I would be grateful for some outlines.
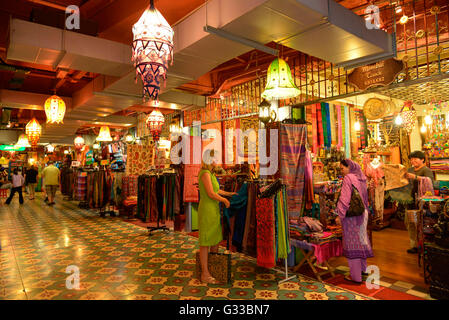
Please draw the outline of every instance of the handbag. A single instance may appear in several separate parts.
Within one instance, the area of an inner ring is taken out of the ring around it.
[[[231,284],[231,254],[228,250],[223,253],[215,253],[209,252],[208,257],[208,266],[210,274],[219,282],[223,284]],[[201,280],[201,270],[200,253],[198,250],[196,253],[196,275],[197,279]]]
[[[346,213],[346,217],[351,217],[360,216],[364,213],[365,209],[365,206],[361,197],[357,189],[353,186],[352,185],[352,190],[350,202],[349,207]]]

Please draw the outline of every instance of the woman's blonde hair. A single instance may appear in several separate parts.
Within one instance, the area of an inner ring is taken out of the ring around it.
[[[213,168],[213,159],[215,155],[215,150],[211,150],[207,149],[203,154],[202,160],[202,164],[201,169],[206,170],[208,170],[212,172]]]

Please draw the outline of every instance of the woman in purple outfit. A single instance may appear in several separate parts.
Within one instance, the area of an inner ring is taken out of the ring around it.
[[[348,259],[348,263],[350,270],[350,278],[345,276],[345,280],[358,283],[362,283],[362,274],[366,275],[367,262],[366,259],[373,257],[371,245],[369,241],[367,232],[368,216],[368,199],[366,178],[362,171],[360,166],[352,160],[347,159],[341,161],[340,167],[344,177],[340,197],[337,206],[337,211],[343,230],[343,255]],[[352,185],[357,189],[362,199],[365,206],[365,212],[360,216],[350,217],[346,217],[346,213],[349,207],[352,191]]]

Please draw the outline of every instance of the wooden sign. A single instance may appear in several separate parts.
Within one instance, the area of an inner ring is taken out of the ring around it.
[[[349,83],[355,87],[360,90],[365,90],[371,87],[382,86],[386,86],[392,83],[398,75],[404,68],[404,64],[403,61],[392,58],[372,64],[361,67],[356,68],[348,75],[348,79]]]

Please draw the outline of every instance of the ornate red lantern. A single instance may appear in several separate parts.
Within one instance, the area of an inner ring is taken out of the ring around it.
[[[168,62],[173,63],[173,40],[174,32],[163,16],[154,6],[153,0],[151,0],[150,5],[145,11],[138,21],[133,27],[133,49],[132,60],[136,69],[136,74],[139,74],[143,82],[144,98],[147,96],[152,99],[157,100],[160,89],[160,78],[166,79],[166,74],[168,67]]]
[[[149,115],[146,121],[146,123],[149,129],[152,134],[154,142],[159,140],[159,136],[162,130],[162,128],[165,122],[165,118],[161,112],[157,110],[153,110]]]

